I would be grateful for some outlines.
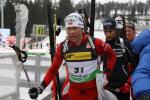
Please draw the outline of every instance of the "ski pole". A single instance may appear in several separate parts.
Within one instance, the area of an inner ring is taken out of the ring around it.
[[[26,69],[24,67],[22,63],[22,67],[26,76],[29,88],[31,89],[30,79]],[[38,99],[33,99],[36,100]]]
[[[22,67],[26,76],[29,88],[31,88],[30,81],[30,79],[28,75],[27,71],[24,67],[22,63]]]
[[[28,84],[29,88],[31,88],[29,76],[26,69],[24,68],[23,64],[26,60],[27,59],[27,55],[25,51],[20,50],[19,48],[14,45],[13,46],[9,46],[14,49],[20,62],[22,62],[22,67],[24,72],[27,79]]]
[[[53,62],[53,58],[55,54],[55,50],[56,36],[56,24],[57,26],[56,18],[56,14],[53,12],[51,7],[53,6],[51,4],[47,4],[47,11],[48,17],[49,31],[49,36],[50,48],[51,62]],[[53,97],[57,100],[63,100],[61,98],[60,83],[59,73],[57,73],[56,77],[53,81],[55,82],[56,80],[56,88],[53,83],[54,90],[56,90],[54,94],[55,94],[55,97]]]
[[[31,88],[30,79],[26,69],[24,68],[23,64],[27,59],[27,53],[24,51],[20,50],[17,46],[13,45],[11,46],[10,46],[16,53],[19,61],[22,62],[22,67],[24,72],[27,79],[28,85],[31,90]],[[36,100],[38,99],[33,99]]]

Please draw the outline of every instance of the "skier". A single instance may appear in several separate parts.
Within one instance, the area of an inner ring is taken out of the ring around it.
[[[109,17],[107,18],[105,18],[103,24],[104,33],[106,37],[106,43],[110,44],[110,45],[113,49],[115,52],[117,57],[116,62],[116,63],[112,72],[109,78],[107,87],[106,88],[116,95],[118,99],[119,100],[129,100],[130,94],[130,79],[131,65],[132,61],[131,48],[130,43],[124,39],[119,37],[117,34],[116,26],[116,22],[113,18]],[[104,68],[106,68],[107,70],[106,65],[107,58],[104,54],[103,58],[104,64]]]
[[[131,81],[133,90],[133,93],[136,99],[137,100],[150,100],[150,84],[149,86],[150,80],[150,60],[149,62],[150,56],[150,30],[147,29],[145,30],[138,35],[133,41],[131,45],[132,45],[133,53],[137,55],[136,59],[137,58],[139,58],[139,63],[138,63],[136,68],[132,75]]]
[[[98,61],[97,60],[98,56],[105,54],[108,56],[108,60],[107,65],[108,70],[104,72],[107,76],[109,76],[109,72],[112,70],[115,63],[116,57],[114,52],[109,45],[104,43],[103,41],[96,38],[92,38],[95,49],[92,48],[91,44],[92,43],[88,41],[89,37],[84,34],[83,30],[84,26],[82,17],[77,13],[70,13],[65,19],[65,23],[66,31],[68,36],[66,40],[59,44],[57,48],[56,47],[56,52],[52,64],[46,73],[46,74],[40,86],[29,89],[29,96],[33,99],[37,98],[49,84],[57,73],[59,68],[60,68],[62,62],[64,59],[68,70],[69,76],[70,85],[69,86],[69,91],[68,95],[70,100],[97,100],[98,96],[96,85],[96,75],[99,71]]]

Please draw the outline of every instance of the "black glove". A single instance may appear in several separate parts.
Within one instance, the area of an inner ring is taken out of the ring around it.
[[[43,92],[43,88],[41,87],[32,87],[31,90],[30,88],[28,92],[31,99],[36,99],[40,93],[41,94]]]

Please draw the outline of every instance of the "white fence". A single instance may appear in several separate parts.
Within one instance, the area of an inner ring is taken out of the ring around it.
[[[23,64],[19,61],[18,60],[16,54],[10,50],[11,52],[8,53],[5,49],[1,50],[0,48],[0,100],[18,100],[21,98],[21,100],[30,100],[29,96],[28,95],[28,90],[29,88],[27,80],[24,72],[22,69],[22,65],[23,65],[25,69],[26,69],[30,79],[31,79],[31,83],[30,81],[31,87],[36,86],[40,84],[45,72],[48,68],[51,63],[50,58],[51,57],[42,56],[38,54],[33,56],[29,56],[26,62]],[[38,100],[48,100],[51,98],[51,94],[50,89],[49,87],[49,91],[44,91],[42,95],[40,96],[39,96]],[[26,88],[26,90],[24,91],[22,91],[22,87]],[[20,96],[23,96],[22,99]]]
[[[5,98],[11,98],[13,100],[17,100],[18,97],[19,99],[19,86],[18,88],[19,82],[18,84],[19,80],[18,82],[19,78],[19,74],[20,70],[19,72],[20,69],[18,61],[15,53],[5,53],[1,54],[0,52],[0,100],[5,100]]]

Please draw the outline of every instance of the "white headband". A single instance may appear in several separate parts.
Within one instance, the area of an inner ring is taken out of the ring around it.
[[[77,27],[84,28],[82,16],[81,18],[80,14],[76,13],[72,13],[68,15],[65,19],[65,26],[66,28],[71,27]]]

